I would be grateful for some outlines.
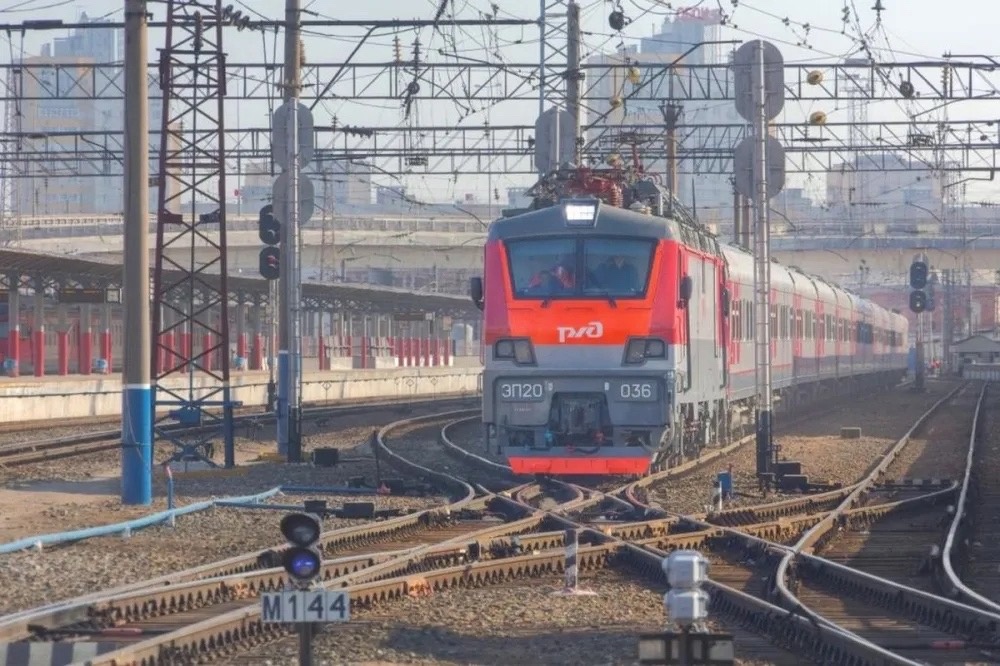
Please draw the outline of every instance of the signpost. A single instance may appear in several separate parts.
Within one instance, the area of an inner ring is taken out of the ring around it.
[[[58,293],[58,302],[69,304],[118,304],[122,302],[120,288],[61,288]]]
[[[288,590],[277,592],[270,592],[262,594],[262,623],[338,623],[350,621],[350,599],[347,592],[340,590],[313,589],[304,591],[298,590]]]
[[[322,521],[319,516],[309,513],[292,513],[285,516],[280,523],[280,529],[289,544],[280,557],[281,563],[288,576],[287,590],[263,593],[261,597],[261,619],[263,623],[285,623],[298,625],[299,641],[299,666],[312,666],[312,625],[316,623],[341,623],[350,621],[350,597],[345,590],[327,590],[316,586],[321,578],[323,564],[321,547]],[[268,551],[260,556],[267,561],[272,561],[276,553]]]

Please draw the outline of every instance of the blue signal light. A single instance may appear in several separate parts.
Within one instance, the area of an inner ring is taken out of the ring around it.
[[[318,552],[312,549],[304,548],[291,548],[286,554],[284,563],[284,567],[289,574],[294,578],[301,580],[306,580],[314,578],[319,574],[322,564],[321,558]]]

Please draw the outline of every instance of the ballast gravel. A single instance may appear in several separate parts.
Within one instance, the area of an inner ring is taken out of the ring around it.
[[[562,588],[561,581],[553,577],[520,581],[505,585],[468,589],[456,589],[425,597],[410,598],[355,613],[349,624],[330,626],[329,630],[315,637],[314,652],[316,666],[411,664],[424,666],[507,665],[512,664],[584,666],[631,666],[638,663],[638,635],[664,631],[666,625],[662,591],[615,571],[602,570],[581,577],[580,587],[598,593],[594,596],[562,596],[552,594]],[[289,666],[297,663],[297,639],[293,636],[255,648],[218,662],[226,666],[272,665]],[[786,660],[761,662],[738,660],[737,664],[773,663],[796,664],[795,657],[789,654]],[[744,646],[752,657],[753,640]],[[744,645],[737,634],[737,654]]]
[[[0,584],[10,591],[0,601],[0,615],[205,564],[237,555],[273,547],[281,541],[278,522],[283,512],[218,507],[178,517],[174,527],[156,526],[134,532],[130,537],[108,536],[43,549],[0,555]],[[333,468],[265,463],[247,465],[234,474],[218,476],[175,475],[175,506],[182,506],[210,499],[259,493],[281,485],[319,488],[344,487],[350,477],[363,476],[368,484],[375,484],[375,465],[369,439],[372,429],[365,426],[314,437],[312,445],[341,447],[343,456],[363,460]],[[155,501],[152,507],[122,507],[116,496],[93,501],[49,507],[15,530],[0,522],[3,543],[22,537],[124,521],[165,509],[166,479],[158,473],[154,486]],[[410,511],[446,504],[444,496],[370,496],[294,493],[273,498],[270,502],[301,505],[306,498],[326,499],[330,506],[352,501],[371,500],[378,509],[402,509]],[[397,445],[404,448],[412,437],[422,441],[434,436],[427,428],[396,436]],[[358,523],[328,518],[327,529]],[[396,476],[394,472],[381,468],[384,476]]]
[[[832,404],[829,409],[817,413],[811,412],[807,420],[792,423],[792,417],[776,417],[774,442],[780,446],[780,458],[802,462],[802,472],[813,482],[852,484],[858,481],[877,464],[884,452],[910,428],[919,416],[957,385],[952,382],[928,381],[926,393],[916,393],[905,387],[886,392],[876,397],[869,396]],[[747,506],[786,499],[792,496],[775,492],[765,494],[758,489],[755,448],[752,442],[735,451],[680,476],[653,485],[649,490],[649,499],[670,512],[697,513],[708,510],[718,472],[731,470],[735,496],[724,504],[724,508]],[[861,439],[840,439],[840,427],[861,427]]]

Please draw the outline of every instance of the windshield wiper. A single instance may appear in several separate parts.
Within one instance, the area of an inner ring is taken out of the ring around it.
[[[599,295],[603,296],[607,299],[609,303],[612,308],[616,308],[617,306],[616,300],[609,290],[606,289],[596,290],[597,291],[591,292],[595,295]]]

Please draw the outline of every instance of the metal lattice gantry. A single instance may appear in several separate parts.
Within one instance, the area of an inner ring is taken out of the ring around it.
[[[230,397],[229,314],[226,243],[224,96],[226,91],[221,1],[169,0],[165,47],[160,54],[158,79],[163,99],[163,107],[158,169],[155,177],[158,188],[156,246],[153,298],[152,376],[154,381],[154,406],[171,408],[168,413],[157,414],[153,433],[172,442],[179,448],[174,457],[199,458],[211,464],[211,442],[221,434],[224,441],[226,466],[234,465],[232,405]],[[173,423],[207,426],[196,435],[181,438],[164,426]],[[189,261],[172,260],[165,251],[184,248]]]
[[[539,0],[538,18],[440,21],[466,27],[507,25],[538,28],[540,36],[537,56],[490,62],[425,48],[412,57],[379,58],[367,50],[355,50],[344,63],[311,58],[302,68],[302,101],[311,108],[332,101],[379,105],[391,101],[460,106],[464,111],[495,108],[494,116],[511,120],[507,126],[486,125],[481,116],[469,115],[451,124],[438,119],[436,127],[416,123],[379,127],[317,122],[315,164],[350,161],[387,176],[482,174],[533,175],[534,116],[549,107],[567,105],[567,0]],[[982,152],[963,171],[996,169],[997,129],[971,132],[972,141],[930,130],[928,117],[893,111],[893,116],[908,120],[849,123],[831,113],[838,108],[857,109],[855,120],[863,117],[861,109],[884,103],[913,106],[915,111],[950,103],[954,115],[978,116],[966,124],[983,126],[987,111],[964,112],[963,102],[990,103],[1000,100],[1000,64],[986,56],[964,56],[911,62],[848,61],[785,64],[786,113],[776,128],[789,156],[788,173],[829,172],[851,162],[851,170],[885,170],[876,153],[896,152],[921,162],[933,150],[949,154]],[[608,99],[598,93],[611,82],[638,77],[625,96],[630,102],[732,102],[735,92],[729,63],[637,63],[618,58],[586,58],[579,68],[584,76],[583,105],[592,110],[607,109]],[[11,128],[0,137],[8,145],[15,141],[22,149],[3,180],[110,175],[121,158],[121,131],[40,132]],[[115,63],[69,64],[56,61],[2,64],[0,100],[8,105],[43,100],[124,99],[123,69]],[[686,115],[677,126],[678,157],[687,171],[699,174],[731,174],[731,150],[719,147],[739,143],[746,129],[739,125],[708,125]],[[283,64],[235,58],[222,64],[229,102],[274,100],[276,81],[283,80]],[[241,128],[224,133],[228,174],[239,173],[239,164],[248,160],[269,161],[269,128]],[[616,137],[629,128],[617,118],[606,118],[584,128],[588,140],[583,158],[597,162],[616,150]],[[150,66],[151,104],[165,96],[160,65]],[[347,21],[341,24],[373,29],[421,23],[402,21]],[[804,108],[827,110],[832,116],[826,126],[811,126]],[[648,135],[664,136],[661,122],[633,126]],[[927,137],[943,136],[943,145],[927,144]],[[871,165],[854,165],[859,154]],[[205,27],[211,11],[202,11]],[[601,45],[613,49],[613,39]]]
[[[829,122],[819,127],[802,122],[779,122],[771,124],[773,135],[785,145],[788,173],[827,173],[849,162],[857,172],[890,171],[913,168],[892,158],[894,152],[916,164],[935,164],[938,153],[967,154],[966,172],[989,171],[1000,166],[1000,127],[977,119],[951,119],[943,130],[939,120],[924,118],[913,121],[872,121],[856,127],[847,122]],[[480,128],[421,126],[316,127],[315,160],[317,164],[350,163],[393,175],[448,173],[488,173],[490,169],[508,174],[533,174],[533,125],[494,125],[487,134]],[[677,156],[696,174],[732,174],[732,150],[723,147],[738,144],[746,135],[745,124],[677,123]],[[122,134],[105,131],[67,133],[78,149],[73,152],[60,153],[46,149],[21,152],[22,162],[57,164],[62,175],[78,177],[101,177],[106,160],[122,159]],[[270,128],[258,127],[225,130],[227,173],[235,173],[239,162],[268,160]],[[604,139],[585,150],[584,159],[598,163],[622,148],[618,137],[657,131],[645,124],[617,123]],[[413,166],[415,145],[427,160],[423,167]],[[851,135],[861,138],[852,143]]]

